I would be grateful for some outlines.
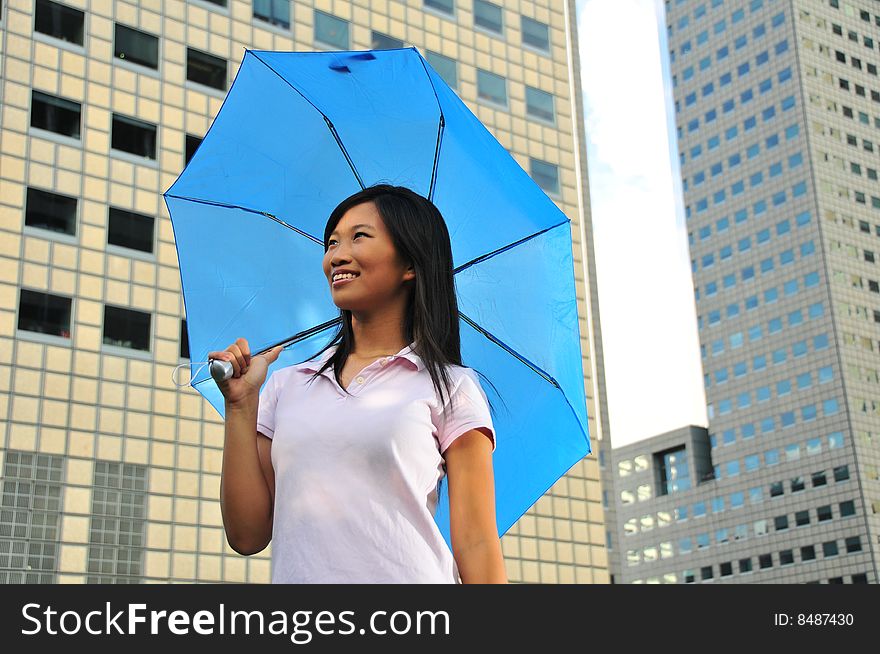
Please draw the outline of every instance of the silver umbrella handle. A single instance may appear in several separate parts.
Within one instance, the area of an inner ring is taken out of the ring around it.
[[[217,382],[228,380],[233,377],[234,369],[231,362],[220,360],[211,360],[210,365],[210,373],[213,379]]]

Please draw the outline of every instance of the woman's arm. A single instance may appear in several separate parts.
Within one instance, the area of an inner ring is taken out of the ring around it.
[[[450,529],[453,552],[463,584],[508,583],[500,541],[497,534],[492,456],[492,443],[486,435],[477,429],[473,429],[458,437],[445,451],[450,507]]]
[[[226,404],[225,437],[221,477],[221,513],[228,542],[233,549],[242,555],[249,555],[262,551],[270,542],[272,534],[274,502],[274,476],[271,464],[271,440],[257,431],[257,406],[231,406]]]
[[[257,431],[257,420],[260,402],[259,391],[267,376],[268,366],[278,358],[282,348],[277,347],[266,353],[252,357],[247,340],[242,337],[225,350],[210,352],[208,358],[228,361],[233,365],[234,373],[231,379],[217,382],[225,400],[225,435],[221,474],[220,501],[222,518],[227,540],[231,547],[240,554],[249,555],[264,550],[272,538],[275,483],[271,460],[271,440]]]

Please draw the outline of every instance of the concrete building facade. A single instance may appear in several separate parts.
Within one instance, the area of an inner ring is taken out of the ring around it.
[[[880,187],[877,183],[880,125],[880,5],[874,2],[755,0],[666,1],[666,22],[679,151],[709,422],[708,432],[698,437],[693,427],[615,451],[615,491],[618,503],[622,581],[756,583],[760,582],[877,583],[880,542],[880,274],[876,254],[880,248]],[[676,450],[686,458],[690,487],[673,488],[659,476],[675,469]]]
[[[173,368],[189,358],[177,259],[170,221],[161,196],[184,167],[216,115],[247,48],[281,50],[344,50],[417,46],[482,121],[572,220],[585,388],[595,452],[607,449],[607,424],[587,179],[574,0],[209,0],[4,0],[0,6],[0,465],[3,495],[0,522],[0,583],[269,581],[270,549],[248,558],[237,555],[225,542],[218,501],[223,438],[222,420],[193,389],[177,390],[170,381]],[[608,577],[598,458],[586,457],[540,499],[501,541],[512,582],[605,582]]]

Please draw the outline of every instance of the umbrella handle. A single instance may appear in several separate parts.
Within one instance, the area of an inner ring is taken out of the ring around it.
[[[213,379],[217,382],[224,381],[232,378],[234,371],[232,363],[227,361],[217,360],[210,360],[210,373]]]

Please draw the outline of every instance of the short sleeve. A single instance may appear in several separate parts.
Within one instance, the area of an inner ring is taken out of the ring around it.
[[[257,421],[257,431],[263,434],[270,439],[274,437],[275,425],[275,412],[278,396],[278,375],[272,372],[260,392]]]
[[[463,368],[461,377],[457,386],[453,389],[448,402],[444,407],[438,418],[438,436],[439,450],[441,454],[459,437],[470,430],[480,428],[489,438],[492,444],[492,452],[496,447],[494,429],[487,398],[474,372],[470,369]]]

